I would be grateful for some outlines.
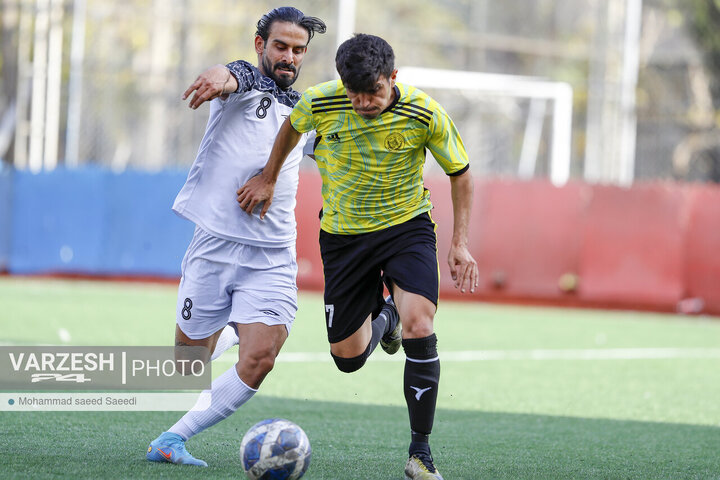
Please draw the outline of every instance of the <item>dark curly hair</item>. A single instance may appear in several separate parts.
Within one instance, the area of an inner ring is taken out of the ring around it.
[[[357,34],[340,45],[336,54],[336,68],[345,87],[356,92],[372,92],[379,76],[390,77],[394,69],[394,53],[392,47],[383,39],[374,35],[362,34]]]
[[[306,16],[299,10],[293,7],[281,7],[272,10],[266,14],[258,21],[257,26],[256,35],[258,35],[266,42],[268,40],[272,24],[277,21],[289,22],[300,26],[304,28],[308,31],[308,43],[313,38],[315,31],[322,34],[326,32],[326,25],[322,20],[316,17]]]

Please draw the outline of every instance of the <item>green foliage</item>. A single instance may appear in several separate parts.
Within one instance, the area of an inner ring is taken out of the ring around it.
[[[686,0],[682,3],[687,12],[689,28],[702,52],[707,67],[713,76],[712,86],[715,105],[720,105],[720,0]]]

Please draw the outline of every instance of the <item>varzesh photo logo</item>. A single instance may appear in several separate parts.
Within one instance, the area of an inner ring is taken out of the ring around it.
[[[44,391],[151,390],[155,391],[170,390],[195,390],[209,388],[211,380],[210,364],[206,362],[207,350],[201,347],[65,347],[58,346],[0,347],[0,391]]]

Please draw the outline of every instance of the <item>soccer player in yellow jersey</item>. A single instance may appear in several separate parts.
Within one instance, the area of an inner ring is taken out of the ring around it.
[[[438,298],[439,276],[435,224],[430,215],[432,207],[428,192],[423,185],[424,150],[428,148],[450,179],[454,221],[452,242],[447,260],[457,289],[473,292],[478,282],[478,268],[466,245],[473,190],[467,155],[455,126],[443,108],[425,93],[408,85],[397,83],[393,49],[381,37],[359,34],[340,45],[335,58],[340,80],[323,83],[308,89],[281,128],[265,168],[238,190],[237,202],[249,214],[262,202],[260,217],[270,210],[277,177],[285,158],[305,131],[317,130],[315,156],[322,178],[323,205],[320,238],[325,280],[325,316],[332,357],[341,371],[350,372],[360,369],[379,342],[391,354],[402,344],[405,354],[404,392],[410,417],[411,440],[405,474],[408,480],[442,480],[432,460],[429,443],[437,398],[440,368],[433,323]],[[387,286],[392,298],[383,300],[383,283]],[[400,320],[386,307],[394,302]]]

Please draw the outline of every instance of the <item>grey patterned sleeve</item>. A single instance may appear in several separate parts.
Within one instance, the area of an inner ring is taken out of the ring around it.
[[[237,60],[226,65],[230,72],[236,79],[238,83],[238,89],[233,93],[240,93],[249,91],[252,87],[256,80],[256,69],[246,61],[242,60]]]
[[[244,60],[238,60],[225,65],[238,82],[238,89],[233,93],[238,94],[254,90],[266,92],[274,97],[279,102],[292,108],[300,98],[301,94],[291,88],[283,89],[279,88],[273,79],[265,76],[261,74],[257,67]]]

